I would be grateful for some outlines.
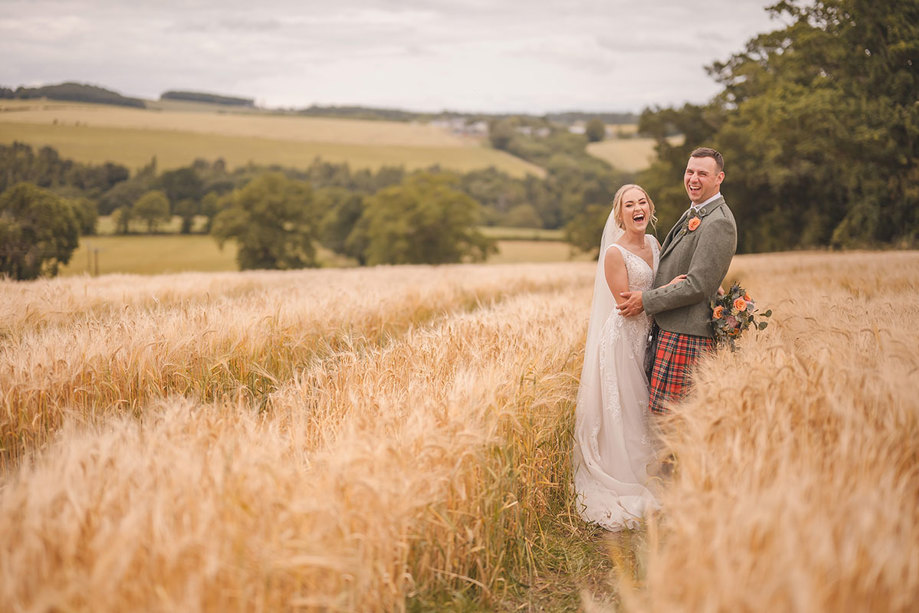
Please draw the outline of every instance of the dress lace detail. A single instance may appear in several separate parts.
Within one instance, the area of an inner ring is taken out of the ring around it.
[[[576,429],[576,455],[575,486],[583,506],[581,512],[583,518],[611,530],[634,527],[646,509],[658,506],[655,497],[646,487],[648,463],[654,458],[648,431],[648,384],[642,365],[652,318],[644,314],[628,318],[622,317],[614,307],[602,327],[597,358],[599,371],[600,402],[595,403],[579,401]],[[652,266],[639,256],[618,244],[613,244],[623,255],[631,291],[645,291],[652,287],[659,260],[659,251],[656,241],[647,235],[653,253]],[[599,411],[600,415],[585,415],[583,411]]]

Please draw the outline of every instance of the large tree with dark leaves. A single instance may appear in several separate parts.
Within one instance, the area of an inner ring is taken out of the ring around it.
[[[919,3],[890,0],[818,0],[812,3],[793,0],[776,4],[768,9],[788,25],[750,40],[744,51],[710,67],[709,72],[724,88],[708,105],[646,111],[641,117],[640,130],[658,137],[660,160],[640,177],[659,205],[661,221],[666,227],[687,203],[679,181],[690,151],[699,144],[713,146],[724,153],[726,178],[722,188],[739,224],[739,251],[760,251],[826,245],[847,247],[886,244],[916,244],[919,227]],[[670,146],[664,137],[677,131],[687,135],[683,146]]]
[[[78,217],[71,204],[50,191],[28,183],[20,183],[0,194],[0,275],[5,275],[17,280],[30,280],[44,275],[53,276],[57,274],[59,265],[68,263],[78,244],[79,230]]]
[[[212,233],[221,247],[226,240],[235,240],[238,245],[237,261],[241,269],[295,269],[318,266],[315,243],[319,238],[320,216],[310,184],[304,181],[292,180],[278,172],[268,172],[253,180],[244,187],[224,196],[222,210],[214,219]]]
[[[481,234],[478,228],[481,206],[469,196],[460,190],[458,176],[445,172],[421,172],[406,178],[401,184],[384,188],[367,199],[361,215],[345,243],[351,251],[359,254],[360,261],[370,265],[385,264],[439,264],[483,260],[496,251],[493,241]]]

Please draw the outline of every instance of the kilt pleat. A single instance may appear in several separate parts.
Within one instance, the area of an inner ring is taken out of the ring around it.
[[[714,339],[706,337],[682,334],[660,330],[650,381],[649,408],[653,413],[663,414],[669,410],[664,403],[682,398],[689,390],[691,368],[696,360],[705,352],[714,348]]]

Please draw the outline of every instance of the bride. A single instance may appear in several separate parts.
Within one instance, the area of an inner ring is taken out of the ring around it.
[[[652,319],[643,313],[627,319],[614,308],[621,292],[651,289],[658,265],[660,246],[654,237],[645,233],[649,223],[655,220],[653,203],[643,188],[629,183],[618,190],[603,232],[597,267],[585,355],[575,414],[574,481],[581,518],[613,531],[635,527],[646,511],[658,508],[658,502],[648,486],[648,465],[655,459],[648,423],[648,383],[644,368],[644,357]]]

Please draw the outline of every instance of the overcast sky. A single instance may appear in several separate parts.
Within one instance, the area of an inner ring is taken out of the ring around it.
[[[304,107],[311,104],[366,105],[426,111],[443,110],[540,113],[565,110],[604,111],[638,111],[647,106],[705,102],[720,89],[704,72],[704,66],[740,50],[752,35],[782,27],[763,10],[773,0],[707,0],[698,3],[675,0],[307,0],[0,0],[0,84],[9,87],[76,81],[103,86],[127,95],[155,99],[167,89],[186,89],[254,98],[261,107]]]

